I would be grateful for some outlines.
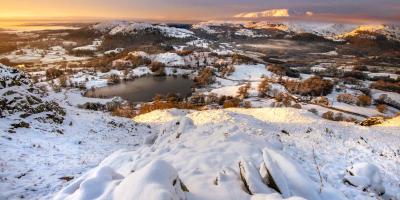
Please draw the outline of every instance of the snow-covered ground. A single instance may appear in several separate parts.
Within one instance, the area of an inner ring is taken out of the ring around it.
[[[399,145],[398,127],[377,127],[367,128],[348,123],[340,123],[323,120],[309,112],[290,108],[263,108],[259,109],[235,109],[200,111],[187,111],[177,110],[157,111],[136,117],[133,122],[147,124],[159,130],[144,140],[144,145],[134,151],[121,150],[111,155],[97,167],[89,171],[58,193],[57,199],[128,199],[132,198],[145,199],[266,199],[268,195],[275,195],[277,199],[295,196],[311,199],[375,199],[380,192],[385,191],[384,199],[399,198]],[[269,179],[265,174],[265,169],[269,172],[281,192],[281,196],[265,182]],[[359,188],[349,185],[345,180],[357,185],[356,178],[364,180],[365,186]],[[353,177],[345,169],[352,169],[353,165],[359,170]],[[368,163],[367,169],[362,168],[363,164],[357,163]]]
[[[87,57],[78,57],[70,55],[69,56],[67,52],[63,47],[59,46],[53,46],[46,50],[45,49],[27,48],[23,48],[19,50],[14,51],[1,57],[7,58],[8,59],[12,62],[19,63],[39,63],[47,64],[60,62],[67,61],[79,61],[86,60],[89,58]]]
[[[1,135],[0,144],[1,148],[0,167],[0,177],[1,181],[0,186],[0,199],[50,199],[53,194],[69,183],[61,178],[76,178],[91,168],[95,166],[108,155],[113,152],[120,149],[136,149],[146,135],[153,131],[145,125],[135,123],[128,119],[110,116],[102,112],[98,112],[78,109],[75,105],[87,102],[101,102],[106,100],[82,98],[80,94],[72,93],[60,93],[51,95],[51,100],[57,100],[66,110],[67,115],[65,117],[64,123],[58,126],[51,124],[47,124],[35,121],[27,121],[32,126],[28,129],[22,128],[16,129],[16,133],[8,133],[8,129],[13,121],[13,119],[1,118],[0,123],[0,129]],[[56,129],[62,130],[62,134],[56,132]]]

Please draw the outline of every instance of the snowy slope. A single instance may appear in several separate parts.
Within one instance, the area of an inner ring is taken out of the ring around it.
[[[310,199],[378,199],[375,188],[384,189],[385,193],[382,199],[399,198],[400,169],[398,168],[400,135],[398,133],[398,127],[375,127],[367,128],[348,123],[340,123],[323,120],[306,111],[289,108],[263,108],[261,109],[236,109],[197,111],[172,110],[156,111],[136,117],[133,122],[148,124],[160,131],[148,137],[143,142],[144,146],[135,151],[118,151],[107,158],[98,166],[74,181],[56,195],[56,199],[130,199],[134,197],[138,199],[279,199],[292,197]],[[373,180],[377,185],[370,188],[368,184],[363,188],[358,188],[344,182],[345,176],[353,181],[360,177],[364,180]],[[365,162],[375,170],[369,173],[368,169],[363,169],[352,179],[345,169],[354,169],[353,164]],[[375,177],[368,177],[371,173]]]
[[[335,39],[333,40],[342,39],[351,36],[356,36],[363,32],[367,32],[376,33],[384,35],[388,38],[394,40],[400,40],[400,27],[393,25],[368,25],[346,24],[329,23],[319,22],[312,22],[290,21],[275,22],[265,21],[254,22],[250,21],[210,21],[208,22],[202,22],[194,25],[193,28],[198,29],[202,29],[206,31],[211,34],[218,33],[211,27],[219,27],[223,26],[239,28],[258,29],[274,29],[291,33],[310,33],[328,38],[329,39]]]
[[[157,30],[161,32],[163,34],[168,37],[179,38],[186,38],[191,37],[195,34],[193,32],[185,29],[166,26],[167,25],[155,25],[148,23],[137,22],[117,21],[113,21],[109,22],[105,22],[94,25],[90,27],[92,29],[98,31],[102,33],[107,33],[111,35],[122,34],[134,34],[138,32],[138,31],[149,30]]]
[[[254,18],[271,17],[288,17],[290,16],[289,11],[288,9],[273,9],[271,10],[267,10],[259,12],[251,12],[241,13],[234,16],[236,18]]]
[[[0,64],[0,192],[0,199],[50,199],[54,193],[68,184],[68,180],[79,177],[82,173],[95,166],[108,155],[119,149],[136,149],[145,136],[151,133],[151,127],[133,123],[128,119],[113,117],[106,113],[79,109],[75,106],[87,102],[95,102],[104,103],[109,100],[83,98],[79,91],[71,92],[64,91],[60,93],[54,93],[50,91],[48,95],[44,94],[35,86],[31,82],[26,74]],[[13,124],[20,126],[16,128]]]

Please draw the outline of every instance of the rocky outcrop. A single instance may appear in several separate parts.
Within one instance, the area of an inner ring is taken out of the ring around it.
[[[0,64],[0,118],[11,118],[16,121],[17,126],[13,126],[12,129],[22,127],[29,128],[29,120],[37,120],[41,122],[50,123],[62,124],[64,120],[65,110],[56,102],[43,100],[45,93],[33,85],[28,75],[16,69],[5,66]],[[23,124],[23,126],[19,126],[18,124]]]

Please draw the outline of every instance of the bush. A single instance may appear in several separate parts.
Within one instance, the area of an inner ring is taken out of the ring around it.
[[[228,99],[224,101],[223,106],[223,108],[228,108],[239,107],[240,103],[240,100],[236,98],[231,98],[233,99]]]
[[[282,76],[286,76],[296,78],[300,77],[300,73],[297,71],[293,70],[288,67],[285,67],[277,65],[270,65],[268,68],[269,71],[275,73],[277,75]]]
[[[251,108],[252,106],[250,101],[245,101],[243,107],[246,108]]]
[[[264,78],[260,83],[258,86],[257,91],[258,89],[259,95],[260,97],[264,97],[267,96],[268,93],[271,89],[271,87],[269,83],[268,79]]]
[[[278,93],[275,97],[276,102],[281,103],[283,103],[281,104],[287,107],[290,107],[291,105],[291,103],[293,99],[289,94],[285,93]]]
[[[366,80],[368,76],[363,72],[354,70],[352,71],[348,71],[344,72],[344,73],[343,77],[346,78],[350,77],[355,78],[361,80]]]
[[[388,110],[386,105],[382,104],[378,104],[376,107],[377,110],[382,113],[386,113]]]
[[[177,54],[180,56],[186,56],[191,54],[194,52],[191,50],[180,50],[182,51],[177,51]]]
[[[282,76],[286,75],[286,69],[284,67],[276,65],[272,65],[268,66],[268,71],[272,72],[277,75]]]
[[[0,61],[1,64],[8,66],[12,66],[14,64],[11,62],[10,61],[8,58],[1,58]]]
[[[238,92],[238,97],[242,99],[244,99],[248,97],[249,95],[248,91],[251,87],[251,84],[249,83],[246,84],[240,87],[239,88],[237,94]]]
[[[67,76],[63,75],[59,77],[59,82],[61,87],[67,87]]]
[[[114,116],[129,118],[132,118],[136,116],[136,112],[135,112],[134,108],[130,107],[131,106],[127,106],[121,107],[119,106],[115,108],[111,111],[111,115]]]
[[[380,80],[371,84],[370,87],[371,88],[377,89],[385,91],[394,92],[400,93],[400,82],[389,82],[381,80]]]
[[[368,71],[368,67],[364,65],[357,65],[353,67],[353,70],[360,71]]]
[[[220,73],[221,76],[224,77],[231,75],[235,70],[234,66],[230,65],[229,66],[223,67],[221,68]]]
[[[108,84],[117,84],[121,82],[120,77],[116,74],[111,74],[108,79],[107,82],[108,80]]]
[[[330,103],[328,98],[324,96],[319,96],[321,97],[318,97],[312,100],[313,103],[320,105],[326,106],[330,106]]]
[[[156,61],[152,62],[151,61],[150,67],[149,65],[151,71],[154,72],[156,72],[162,69],[163,68],[165,68],[165,64],[160,62],[154,62]]]
[[[357,104],[359,106],[370,106],[372,102],[372,100],[369,96],[365,95],[361,95],[356,98],[358,99]]]
[[[341,93],[343,94],[339,94],[337,97],[337,101],[340,102],[342,102],[348,104],[356,104],[357,102],[357,98],[350,94],[346,93]]]
[[[211,68],[207,67],[199,72],[199,74],[195,77],[194,81],[195,81],[197,85],[204,86],[210,84],[214,82],[213,71]]]
[[[301,109],[302,107],[299,103],[295,103],[297,104],[292,105],[292,107],[297,109]]]
[[[255,63],[253,59],[249,57],[239,54],[236,53],[232,55],[232,62],[236,64],[243,64],[243,63],[247,64],[251,64]]]
[[[333,122],[334,118],[334,113],[331,111],[327,111],[329,112],[326,112],[322,114],[322,118],[329,120],[332,120]]]
[[[47,69],[46,72],[46,77],[48,80],[57,78],[64,74],[65,73],[61,70],[54,68],[49,68],[51,69]]]
[[[304,96],[323,96],[327,95],[332,92],[333,86],[333,85],[332,81],[323,79],[321,77],[315,76],[310,78],[309,78],[301,82],[289,80],[284,82],[284,85],[289,92],[297,94]]]
[[[308,110],[310,112],[316,115],[318,115],[318,110],[314,108],[312,108]]]
[[[150,59],[140,56],[137,56],[130,54],[124,59],[129,61],[131,62],[133,67],[136,67],[144,65],[150,65],[152,63]]]

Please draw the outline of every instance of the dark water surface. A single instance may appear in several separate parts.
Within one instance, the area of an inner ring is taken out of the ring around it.
[[[105,97],[107,98],[119,96],[120,97],[131,102],[145,102],[152,101],[154,96],[157,94],[166,95],[170,93],[176,93],[180,95],[180,97],[186,97],[190,96],[192,92],[191,87],[195,84],[192,80],[177,76],[179,77],[164,76],[166,77],[152,76],[145,76],[136,79],[132,81],[123,82],[119,84],[104,87],[93,90],[89,90],[86,95],[92,97]]]

